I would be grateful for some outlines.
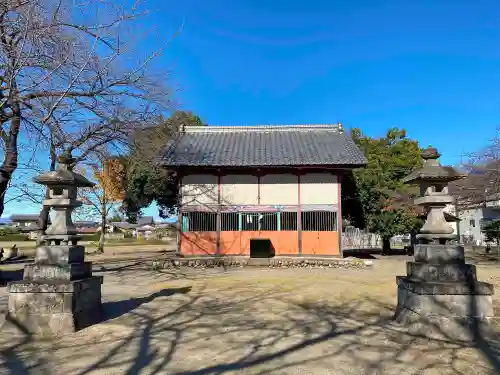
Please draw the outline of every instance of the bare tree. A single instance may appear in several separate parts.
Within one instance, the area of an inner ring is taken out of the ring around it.
[[[72,153],[77,163],[103,153],[115,152],[127,146],[132,130],[154,123],[160,114],[171,106],[171,93],[164,84],[166,80],[164,73],[152,71],[151,62],[163,52],[162,47],[140,58],[134,44],[142,39],[139,30],[147,30],[142,20],[149,13],[139,1],[134,3],[108,0],[3,0],[0,4],[0,139],[4,153],[0,171],[0,215],[4,212],[5,195],[13,174],[19,163],[19,149],[23,133],[38,137],[40,143],[46,146],[49,151],[49,166],[54,169],[57,154],[63,151]]]
[[[111,213],[124,198],[123,183],[121,179],[125,174],[121,161],[117,159],[111,159],[107,158],[99,163],[88,165],[88,168],[83,168],[79,171],[95,184],[92,188],[88,188],[80,189],[78,194],[79,200],[83,202],[84,206],[79,209],[79,214],[89,218],[100,217],[100,236],[97,248],[97,252],[102,253],[104,249],[107,221]]]
[[[496,133],[487,146],[478,151],[468,155],[468,161],[461,166],[468,173],[467,177],[450,185],[450,190],[457,199],[457,207],[459,210],[486,205],[488,201],[500,200],[500,127],[498,127]]]

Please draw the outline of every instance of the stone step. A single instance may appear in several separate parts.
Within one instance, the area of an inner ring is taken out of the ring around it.
[[[396,278],[398,289],[406,289],[416,294],[431,295],[437,296],[438,295],[488,295],[490,296],[494,294],[494,288],[492,284],[478,281],[460,281],[456,282],[450,281],[423,281],[406,276],[397,276]]]
[[[270,259],[268,258],[250,258],[248,261],[247,266],[262,267],[269,267],[270,263]]]
[[[24,280],[74,280],[86,278],[92,276],[92,266],[91,262],[82,262],[80,263],[72,263],[65,265],[56,265],[35,263],[26,265],[24,269]]]
[[[419,244],[414,247],[414,258],[416,262],[439,264],[450,263],[465,263],[465,254],[463,246],[446,245],[428,244]]]
[[[427,281],[460,281],[477,280],[476,271],[476,266],[474,265],[457,263],[453,264],[435,264],[411,262],[407,262],[407,275],[412,278]]]

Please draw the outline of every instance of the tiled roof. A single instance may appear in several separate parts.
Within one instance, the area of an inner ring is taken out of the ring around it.
[[[88,227],[98,226],[99,224],[99,223],[95,221],[82,220],[80,221],[73,221],[73,223],[75,226]]]
[[[23,232],[27,232],[38,231],[40,229],[38,225],[39,224],[31,223],[30,224],[24,227],[22,227],[19,229]]]
[[[365,157],[349,136],[345,134],[340,125],[282,125],[280,126],[210,126],[205,127],[195,126],[186,126],[175,139],[168,144],[160,164],[169,167],[196,166],[225,166],[229,167],[274,166],[304,166],[331,165],[360,166],[366,163]]]
[[[138,218],[137,223],[140,226],[151,224],[154,224],[154,220],[153,216],[146,216]]]
[[[14,222],[19,221],[38,221],[40,217],[39,214],[13,214],[15,215],[11,215],[10,219]]]
[[[107,225],[115,226],[114,227],[122,229],[133,229],[137,227],[139,225],[126,222],[111,222]]]

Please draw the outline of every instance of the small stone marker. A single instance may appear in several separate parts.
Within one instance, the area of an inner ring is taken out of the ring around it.
[[[84,262],[85,248],[77,244],[80,237],[71,219],[72,211],[82,203],[77,200],[77,188],[82,187],[91,187],[95,185],[83,176],[72,171],[71,166],[74,161],[70,155],[62,155],[59,159],[58,170],[45,173],[35,178],[35,182],[47,186],[49,190],[49,197],[43,204],[53,209],[55,214],[51,224],[40,239],[40,244],[36,250],[35,263],[25,266],[23,280],[9,283],[8,319],[13,320],[27,331],[35,334],[56,335],[72,332],[98,322],[102,319],[101,287],[103,276],[92,276],[92,262]]]
[[[465,264],[464,246],[448,244],[449,240],[456,238],[452,227],[445,221],[444,208],[454,200],[448,193],[448,183],[464,177],[451,167],[442,167],[438,160],[440,155],[436,149],[430,147],[423,152],[424,164],[422,168],[411,173],[403,182],[420,184],[421,196],[415,200],[415,204],[423,206],[428,210],[427,219],[417,237],[420,243],[415,246],[414,261],[407,263],[407,276],[397,277],[398,292],[397,296],[398,302],[395,315],[397,321],[417,328],[420,333],[464,339],[470,339],[472,323],[476,326],[478,322],[488,322],[493,315],[492,297],[494,289],[492,284],[477,281],[475,265]]]
[[[18,256],[18,250],[16,245],[14,244],[11,248],[4,251],[2,247],[2,257],[4,257],[4,260],[15,258]]]

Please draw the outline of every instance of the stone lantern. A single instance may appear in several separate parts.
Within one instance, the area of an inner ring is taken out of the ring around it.
[[[95,184],[91,182],[83,176],[72,171],[70,166],[74,161],[70,155],[62,155],[59,159],[59,166],[56,171],[43,173],[39,176],[34,178],[35,182],[46,186],[49,190],[49,198],[44,201],[44,206],[48,206],[55,212],[51,224],[46,230],[40,242],[49,244],[52,243],[59,245],[61,243],[66,245],[71,244],[75,245],[78,240],[77,231],[72,221],[72,213],[75,208],[79,207],[82,203],[77,200],[77,188],[93,187]]]
[[[430,147],[422,152],[421,156],[423,160],[423,167],[413,172],[403,180],[404,183],[411,184],[416,184],[420,186],[420,198],[415,199],[414,204],[422,206],[427,214],[426,220],[417,237],[422,242],[431,242],[436,241],[440,243],[445,243],[449,240],[457,238],[453,229],[446,220],[444,214],[445,207],[453,202],[453,197],[449,195],[448,188],[448,183],[463,178],[454,168],[441,166],[438,158],[441,156],[435,148]]]
[[[471,329],[466,328],[472,323],[487,321],[493,316],[492,297],[494,292],[492,284],[477,281],[475,265],[465,264],[464,246],[451,244],[449,241],[456,238],[453,229],[446,221],[444,214],[445,207],[454,201],[448,191],[448,183],[463,177],[452,167],[441,166],[438,159],[440,155],[435,148],[430,147],[422,152],[423,168],[414,171],[404,179],[405,183],[419,184],[422,197],[415,199],[415,203],[426,208],[427,218],[417,237],[419,243],[415,246],[414,261],[407,263],[407,276],[397,276],[398,291],[397,296],[396,320],[405,324],[409,324],[420,331],[425,330],[424,334],[442,334],[455,336],[461,339],[470,338]]]
[[[28,331],[37,334],[56,334],[72,332],[100,321],[102,312],[101,293],[102,276],[92,276],[92,262],[84,262],[85,248],[77,244],[79,239],[71,217],[73,210],[82,204],[77,199],[77,189],[81,187],[91,187],[95,185],[81,175],[71,171],[74,160],[71,155],[65,154],[60,157],[56,171],[46,172],[34,178],[35,182],[47,186],[50,196],[42,203],[54,211],[53,220],[40,239],[40,244],[36,250],[35,262],[25,266],[23,281],[8,283],[9,298],[8,315]]]

